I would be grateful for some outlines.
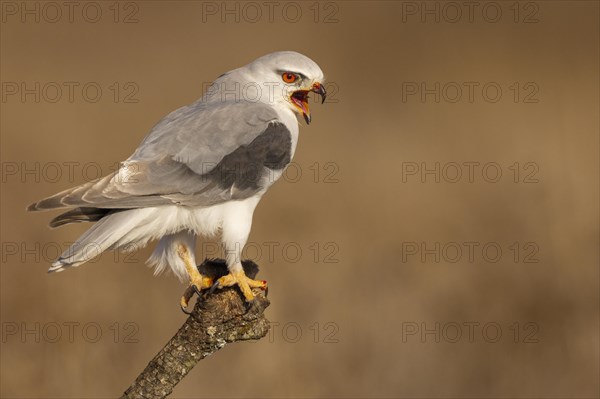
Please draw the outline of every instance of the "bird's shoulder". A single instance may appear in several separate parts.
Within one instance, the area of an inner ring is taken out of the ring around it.
[[[151,129],[150,134],[155,134],[167,131],[183,132],[187,131],[206,132],[212,130],[233,131],[255,127],[266,127],[270,122],[279,121],[279,116],[275,109],[267,104],[261,103],[253,103],[245,101],[215,102],[205,102],[201,100],[175,110],[164,117]]]
[[[242,101],[220,102],[205,102],[200,100],[194,103],[180,108],[163,117],[151,130],[143,140],[130,159],[144,159],[153,158],[159,153],[163,155],[167,154],[178,157],[190,151],[210,151],[224,155],[241,145],[247,145],[272,124],[283,123],[276,110],[267,104]]]

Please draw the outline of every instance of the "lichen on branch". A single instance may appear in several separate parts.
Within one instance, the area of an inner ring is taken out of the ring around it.
[[[269,330],[269,322],[264,315],[264,311],[270,303],[262,291],[256,289],[254,302],[250,305],[246,302],[237,287],[227,287],[197,300],[192,312],[177,332],[151,361],[122,396],[121,399],[153,399],[164,398],[171,394],[176,385],[182,380],[199,361],[219,350],[228,343],[247,340],[257,340],[265,336]],[[228,273],[224,260],[207,260],[198,267],[202,274],[216,279]],[[255,278],[259,268],[253,261],[244,261],[243,266],[248,277]]]

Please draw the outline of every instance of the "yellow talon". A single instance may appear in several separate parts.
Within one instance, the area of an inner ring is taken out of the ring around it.
[[[181,298],[180,303],[182,309],[187,309],[190,300],[195,292],[198,292],[208,288],[212,287],[213,283],[213,279],[199,274],[200,277],[195,279],[191,280],[189,285]]]
[[[205,289],[210,288],[213,284],[213,279],[205,276],[201,275],[193,261],[187,247],[180,244],[178,248],[178,254],[185,266],[190,279],[189,285],[182,296],[180,302],[180,306],[185,313],[189,313],[186,310],[190,300],[195,292],[199,292]]]
[[[266,290],[267,286],[267,280],[255,280],[248,278],[245,274],[243,270],[232,272],[231,273],[218,279],[216,285],[220,288],[236,285],[239,287],[247,302],[251,302],[254,298],[251,288],[258,288]]]

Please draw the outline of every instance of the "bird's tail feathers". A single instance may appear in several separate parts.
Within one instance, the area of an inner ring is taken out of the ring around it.
[[[49,273],[58,272],[70,267],[76,267],[96,257],[106,250],[118,248],[122,243],[126,243],[126,235],[140,224],[147,215],[139,210],[129,210],[109,214],[98,221],[88,230],[56,260],[48,270]]]

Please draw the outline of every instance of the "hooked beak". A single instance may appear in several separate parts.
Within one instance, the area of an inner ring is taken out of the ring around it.
[[[311,91],[320,95],[323,103],[325,102],[326,96],[326,91],[323,85],[316,81],[312,86],[310,90],[300,90],[293,92],[290,98],[292,102],[302,113],[305,120],[308,125],[311,121],[311,116],[308,104],[308,95]]]
[[[313,84],[311,91],[316,93],[320,95],[322,100],[322,104],[325,102],[327,93],[323,85],[317,82]]]

